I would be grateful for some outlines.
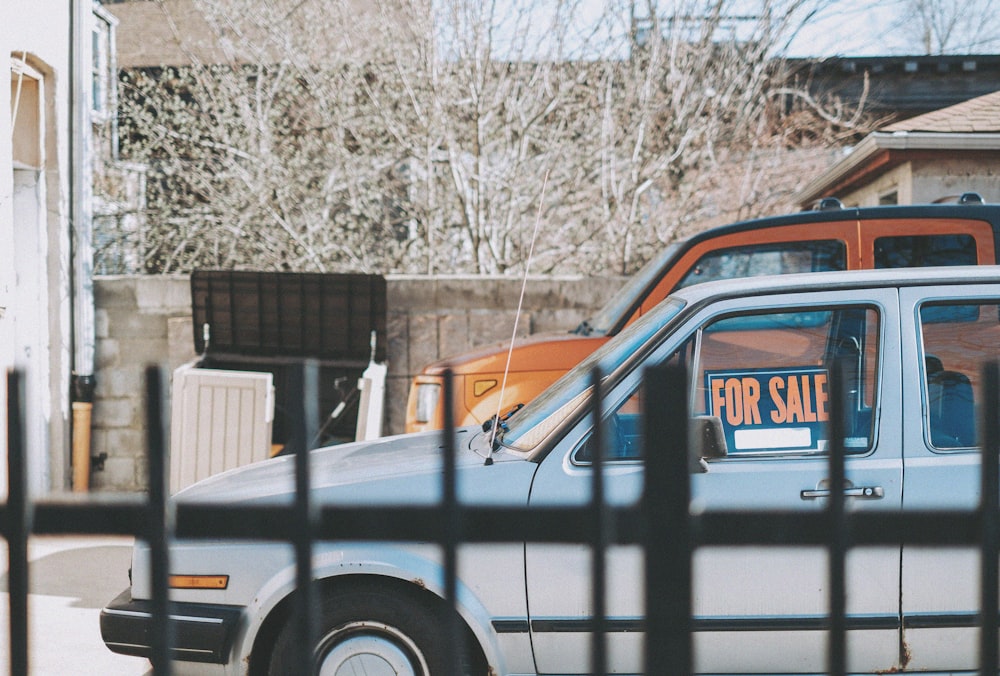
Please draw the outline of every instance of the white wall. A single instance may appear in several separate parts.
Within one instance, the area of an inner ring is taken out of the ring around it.
[[[5,374],[12,366],[29,368],[27,387],[29,488],[36,494],[63,488],[68,467],[70,348],[70,266],[69,208],[71,171],[69,150],[70,122],[70,4],[65,0],[5,0],[0,32],[0,91],[11,91],[11,105],[16,97],[19,77],[36,78],[40,81],[38,106],[20,108],[15,129],[10,104],[0,105],[0,307],[4,308],[0,321],[0,368]],[[6,491],[6,387],[0,387],[0,491]],[[39,151],[37,156],[25,155],[20,144],[17,158],[28,158],[15,164],[14,134]],[[90,17],[91,5],[88,1],[80,15]],[[13,67],[12,63],[24,60],[30,68]],[[37,131],[28,122],[37,117]]]
[[[1000,172],[991,156],[985,156],[981,158],[969,157],[951,159],[919,160],[903,163],[878,177],[855,191],[840,197],[846,206],[877,206],[882,196],[892,191],[897,191],[898,204],[918,204],[953,199],[966,192],[978,192],[988,204],[1000,202]]]

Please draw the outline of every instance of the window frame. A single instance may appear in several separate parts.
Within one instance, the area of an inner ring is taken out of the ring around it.
[[[914,307],[915,333],[917,340],[917,360],[919,369],[921,404],[921,432],[926,449],[934,454],[949,455],[980,451],[982,444],[978,434],[979,416],[977,396],[981,396],[981,382],[973,381],[973,399],[974,421],[976,436],[972,445],[946,446],[935,445],[931,416],[930,380],[927,363],[927,356],[938,356],[928,347],[922,310],[929,307],[945,307],[974,306],[978,308],[981,314],[987,309],[996,317],[1000,327],[1000,302],[996,298],[982,297],[956,297],[952,298],[923,298]],[[950,364],[942,364],[946,371],[959,372],[972,379],[978,378],[983,363],[990,361],[990,355],[983,354],[978,361],[979,367],[974,373],[947,368]],[[948,322],[961,327],[962,322]]]
[[[836,312],[851,309],[861,309],[874,313],[875,328],[866,335],[875,341],[875,364],[871,373],[871,418],[867,447],[848,453],[852,457],[868,457],[878,450],[880,419],[879,412],[882,393],[882,382],[884,371],[887,309],[879,301],[864,299],[853,301],[840,300],[794,303],[765,307],[741,308],[719,311],[707,316],[699,316],[685,323],[684,330],[679,332],[685,337],[677,342],[668,340],[653,351],[644,363],[661,363],[669,356],[665,353],[665,344],[675,345],[669,352],[670,357],[689,345],[689,373],[701,374],[702,343],[706,327],[734,317],[816,312]],[[710,459],[711,464],[750,461],[764,459],[795,460],[828,456],[828,446],[817,450],[785,449],[732,453],[722,458]],[[616,388],[619,393],[607,392],[601,406],[605,435],[609,428],[606,422],[638,392],[638,386],[627,378]],[[584,423],[586,429],[573,444],[568,456],[569,463],[573,466],[584,468],[592,465],[592,461],[579,457],[586,451],[593,434],[593,427],[589,418]],[[641,453],[633,457],[618,458],[605,456],[602,461],[617,466],[642,464],[643,458]],[[698,377],[689,377],[688,403],[694,403],[698,394]],[[824,354],[829,350],[829,345],[824,345]]]

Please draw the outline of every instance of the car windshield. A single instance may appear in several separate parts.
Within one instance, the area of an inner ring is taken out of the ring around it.
[[[614,339],[605,344],[576,366],[509,419],[508,426],[501,438],[502,446],[519,451],[531,451],[557,428],[570,418],[586,404],[591,387],[591,373],[596,366],[606,376],[614,372],[626,362],[659,331],[675,317],[686,303],[678,298],[668,298],[652,311],[627,328]]]
[[[587,335],[606,335],[614,328],[624,322],[634,309],[637,300],[651,284],[658,280],[668,260],[672,258],[679,247],[680,243],[672,243],[658,255],[649,261],[627,281],[599,311],[576,328],[575,333]]]

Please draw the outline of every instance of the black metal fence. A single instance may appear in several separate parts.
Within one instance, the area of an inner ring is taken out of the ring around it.
[[[172,538],[226,538],[291,542],[296,552],[298,587],[296,621],[305,647],[315,634],[312,546],[316,540],[422,541],[439,543],[444,553],[447,601],[456,599],[456,550],[459,544],[479,542],[553,542],[591,545],[594,615],[591,648],[591,674],[607,673],[605,609],[606,549],[615,544],[640,544],[646,552],[646,673],[683,676],[692,672],[692,554],[697,547],[718,545],[821,546],[829,551],[828,674],[846,673],[845,558],[850,547],[870,545],[975,546],[981,550],[980,673],[998,673],[998,556],[1000,552],[1000,374],[996,364],[984,369],[985,402],[980,422],[982,446],[982,499],[976,511],[857,513],[846,511],[843,493],[831,490],[826,510],[812,512],[691,513],[688,461],[687,428],[686,374],[675,369],[654,368],[645,373],[646,400],[669,414],[645,417],[646,456],[644,496],[636,506],[616,507],[605,504],[602,460],[595,456],[591,503],[582,507],[508,508],[459,506],[455,491],[455,445],[452,433],[444,434],[443,501],[437,506],[413,509],[328,507],[312,504],[308,490],[310,469],[305,441],[315,423],[303,409],[295,434],[297,500],[287,507],[170,504],[167,489],[167,453],[163,419],[164,382],[159,369],[148,369],[146,395],[150,487],[148,499],[94,499],[86,502],[30,501],[26,491],[23,382],[19,373],[8,373],[8,500],[0,509],[0,532],[8,542],[11,675],[28,675],[28,539],[32,534],[131,535],[150,543],[152,567],[153,634],[151,659],[155,675],[171,674],[171,630],[168,574]],[[844,485],[844,458],[839,373],[832,376],[830,485]],[[315,369],[306,366],[292,385],[302,392],[302,402],[316,395]],[[593,407],[598,449],[602,448],[599,407]],[[300,673],[308,673],[309,652],[303,649]],[[600,377],[593,375],[594,400],[600,401]],[[452,411],[450,386],[445,386],[445,411]],[[451,654],[449,664],[458,665],[459,656]],[[450,629],[458,636],[457,618]]]

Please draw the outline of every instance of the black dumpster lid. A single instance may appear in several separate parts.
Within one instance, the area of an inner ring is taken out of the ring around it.
[[[195,270],[191,276],[191,285],[195,348],[200,355],[237,355],[259,357],[292,357],[367,363],[371,355],[371,332],[376,331],[376,361],[384,362],[386,358],[386,282],[382,275]],[[207,346],[204,326],[209,325]]]

